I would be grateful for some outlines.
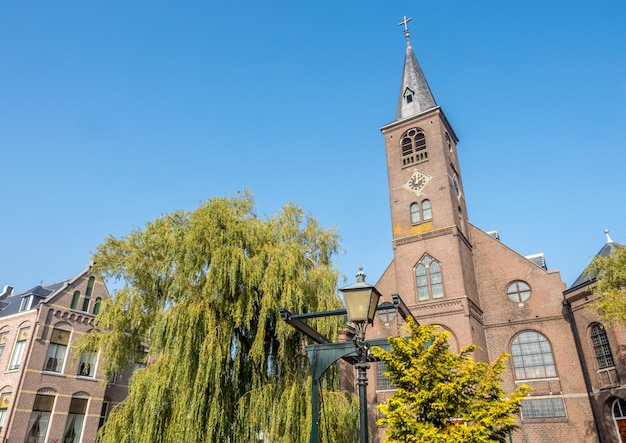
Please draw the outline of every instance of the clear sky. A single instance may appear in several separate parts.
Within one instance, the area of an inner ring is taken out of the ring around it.
[[[0,200],[0,285],[11,284],[19,291],[72,276],[85,269],[95,248],[107,235],[122,236],[165,213],[181,209],[192,210],[212,196],[231,196],[247,188],[254,194],[259,214],[273,214],[286,202],[298,203],[325,226],[337,226],[346,253],[338,257],[337,266],[351,284],[361,263],[370,283],[375,283],[393,257],[383,137],[378,129],[394,119],[405,48],[404,32],[398,24],[404,15],[410,16],[411,42],[435,97],[460,137],[459,154],[470,221],[485,231],[498,229],[503,242],[523,255],[544,252],[549,269],[560,269],[562,278],[569,286],[605,242],[604,229],[618,242],[626,243],[624,191],[626,170],[626,4],[623,0],[502,2],[494,0],[406,1],[149,1],[4,1],[0,6]]]

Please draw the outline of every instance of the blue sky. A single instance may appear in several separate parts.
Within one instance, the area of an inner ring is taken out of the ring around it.
[[[337,267],[352,283],[359,264],[364,266],[368,282],[375,283],[393,257],[383,138],[378,129],[394,119],[405,46],[400,20],[410,15],[411,42],[438,104],[442,106],[459,137],[459,155],[470,221],[483,230],[499,230],[502,241],[523,255],[544,252],[549,268],[558,270],[569,286],[604,242],[607,227],[613,240],[626,244],[624,185],[626,152],[626,4],[622,0],[505,2],[492,0],[433,2],[397,1],[236,2],[192,1],[178,2],[66,1],[3,2],[0,6],[0,164],[2,168],[0,239],[0,285],[11,284],[19,291],[74,275],[85,268],[95,247],[108,235],[122,236],[165,213],[181,209],[191,210],[213,196],[231,196],[247,188],[253,193],[260,214],[273,214],[286,202],[298,203],[325,226],[337,226],[346,253],[338,257]]]

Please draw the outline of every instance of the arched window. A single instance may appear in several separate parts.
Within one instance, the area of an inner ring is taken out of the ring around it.
[[[25,442],[30,443],[34,443],[45,442],[52,411],[55,403],[56,392],[50,388],[45,388],[39,390],[36,394],[27,430],[27,436]]]
[[[616,366],[615,365],[605,328],[600,323],[594,323],[590,329],[590,336],[598,365],[598,369],[602,369]]]
[[[93,315],[98,315],[101,305],[101,298],[99,297],[97,298],[96,298],[93,309]]]
[[[430,201],[426,199],[422,201],[422,209],[423,219],[424,221],[431,220],[432,218],[432,214]]]
[[[64,432],[63,442],[74,443],[80,443],[83,429],[83,423],[85,418],[88,402],[88,398],[81,398],[77,396],[73,396],[71,400]]]
[[[418,301],[424,301],[437,298],[442,298],[444,294],[443,289],[442,276],[441,267],[439,263],[427,254],[426,254],[417,265],[415,269],[417,289]]]
[[[414,202],[410,206],[411,222],[412,224],[416,224],[420,222],[421,221],[420,210],[419,204]]]
[[[89,308],[90,297],[91,297],[93,291],[93,287],[95,282],[95,277],[91,276],[88,281],[88,283],[83,304],[82,311],[87,312],[88,312]]]
[[[516,336],[512,343],[511,350],[516,379],[520,380],[556,377],[557,375],[553,356],[549,342],[543,335],[534,331],[525,331]]]
[[[402,166],[405,167],[418,163],[423,162],[427,160],[427,154],[425,136],[423,130],[416,128],[412,128],[405,132],[401,137],[401,146]]]
[[[78,309],[78,307],[80,296],[80,291],[75,291],[73,295],[72,301],[71,304],[71,309]]]
[[[626,441],[626,401],[618,397],[613,403],[612,409],[613,417],[617,431],[618,435],[621,437],[620,441]]]

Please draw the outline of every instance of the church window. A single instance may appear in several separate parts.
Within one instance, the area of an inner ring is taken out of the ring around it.
[[[590,335],[599,370],[615,366],[610,345],[605,328],[600,323],[595,323],[591,326]]]
[[[421,221],[419,204],[414,202],[410,205],[411,221],[412,224],[416,224],[420,222]]]
[[[417,265],[415,269],[417,289],[418,301],[425,301],[431,299],[442,298],[444,294],[443,289],[442,276],[441,267],[439,263],[427,254],[426,254]]]
[[[557,375],[553,356],[550,345],[546,337],[541,334],[534,331],[526,331],[516,336],[512,343],[511,352],[515,373],[516,379],[521,380],[535,379],[556,377]]]
[[[405,99],[407,104],[414,102],[413,101],[414,92],[409,88],[406,88],[403,95],[404,95]]]
[[[517,303],[522,303],[526,301],[530,297],[531,291],[529,285],[523,281],[518,280],[510,283],[507,288],[507,295],[510,300]]]
[[[427,155],[425,135],[422,129],[412,128],[404,133],[401,137],[401,142],[402,166],[405,167],[422,162],[427,161]]]
[[[432,214],[430,201],[426,199],[427,200],[423,200],[422,204],[422,208],[423,218],[425,221],[433,219],[432,218]]]
[[[547,398],[527,398],[522,401],[522,419],[543,418],[566,417],[565,407],[564,402],[562,397],[551,397]]]
[[[395,389],[388,376],[384,375],[387,371],[386,364],[384,361],[376,361],[376,390],[391,390]]]
[[[617,435],[620,436],[619,441],[624,441],[624,437],[626,437],[626,401],[620,398],[614,400],[612,408],[613,417],[615,424]]]

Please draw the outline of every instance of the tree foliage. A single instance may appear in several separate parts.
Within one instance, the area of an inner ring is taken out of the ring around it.
[[[302,347],[302,336],[279,318],[278,308],[283,306],[293,312],[309,312],[336,309],[342,305],[335,291],[338,275],[331,265],[331,259],[338,250],[338,236],[334,230],[321,228],[316,220],[292,204],[285,205],[276,215],[262,219],[256,215],[251,195],[246,193],[235,198],[213,198],[192,212],[180,211],[163,216],[122,238],[109,237],[95,252],[95,268],[107,279],[120,280],[123,284],[111,300],[103,303],[95,328],[81,343],[81,350],[99,350],[105,378],[129,366],[148,344],[148,366],[135,372],[130,381],[130,393],[125,401],[113,409],[99,439],[102,443],[213,442],[252,442],[263,439],[274,442],[308,442],[310,425],[310,374],[308,361]],[[357,420],[354,398],[341,394],[324,396],[326,410],[331,412],[328,441],[352,442]],[[333,339],[339,326],[337,318],[319,319],[313,326]],[[332,378],[325,381],[330,389],[335,386]]]
[[[386,363],[386,374],[397,390],[387,402],[378,406],[383,417],[378,420],[377,425],[386,425],[386,443],[427,442],[447,443],[468,442],[504,442],[508,433],[517,428],[515,415],[519,412],[522,399],[528,392],[528,386],[519,387],[507,398],[500,385],[508,354],[504,354],[491,364],[474,361],[470,355],[476,348],[472,345],[464,348],[458,354],[451,351],[448,342],[449,332],[438,332],[435,326],[418,325],[410,319],[408,326],[409,337],[390,337],[391,352],[378,347],[372,348],[373,355]]]
[[[594,293],[597,297],[594,306],[598,313],[607,324],[612,325],[618,324],[622,325],[626,325],[626,247],[622,246],[618,246],[614,250],[612,254],[604,257],[600,256],[596,256],[589,266],[586,272],[591,276],[596,276],[597,282],[593,290]]]

